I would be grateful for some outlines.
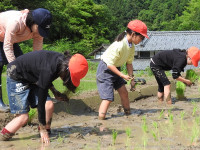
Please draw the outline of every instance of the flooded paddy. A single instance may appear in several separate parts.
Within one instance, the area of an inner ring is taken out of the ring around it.
[[[98,96],[98,93],[94,91],[77,96],[72,98],[69,105],[65,103],[57,103],[55,106],[55,111],[52,125],[51,144],[47,146],[40,143],[39,134],[37,130],[37,120],[36,118],[30,126],[27,125],[18,131],[11,141],[4,142],[0,141],[0,149],[5,150],[18,150],[26,149],[33,150],[37,149],[54,150],[76,150],[80,149],[87,150],[141,150],[145,149],[150,150],[167,150],[169,149],[178,150],[182,149],[187,150],[200,149],[200,96],[197,84],[191,87],[187,87],[185,95],[187,98],[181,101],[176,99],[176,94],[173,89],[172,95],[174,103],[170,106],[164,103],[158,103],[156,95],[157,87],[153,84],[139,87],[136,92],[129,93],[131,104],[131,116],[124,116],[120,103],[119,97],[116,93],[115,99],[108,111],[107,120],[98,120],[98,108],[101,101]],[[11,117],[11,115],[7,114],[2,116],[2,112],[0,116],[1,121],[1,125],[5,122],[4,119]]]

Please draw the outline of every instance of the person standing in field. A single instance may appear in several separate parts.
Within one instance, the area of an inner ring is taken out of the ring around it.
[[[76,54],[72,56],[66,51],[64,55],[60,53],[51,51],[43,50],[28,53],[18,57],[12,62],[8,64],[7,71],[7,90],[8,94],[11,113],[16,114],[16,117],[5,126],[2,130],[0,134],[0,140],[7,141],[11,139],[14,135],[21,127],[27,123],[28,119],[28,113],[30,109],[29,107],[33,108],[37,107],[40,132],[41,139],[42,143],[48,144],[50,142],[49,137],[48,130],[48,122],[49,118],[46,117],[45,110],[45,104],[49,99],[48,90],[50,89],[54,95],[57,100],[64,101],[69,101],[69,99],[66,95],[61,93],[54,88],[52,82],[59,77],[63,80],[63,85],[66,86],[69,91],[75,92],[75,90],[79,85],[81,80],[87,73],[88,69],[88,65],[87,61],[84,56],[80,54]]]
[[[118,35],[114,42],[110,45],[103,55],[101,60],[98,66],[97,71],[96,77],[98,90],[100,97],[102,101],[99,108],[99,117],[100,121],[105,119],[108,108],[111,102],[114,101],[114,89],[117,90],[120,96],[121,100],[122,106],[126,115],[130,115],[130,105],[128,96],[128,92],[125,86],[126,82],[126,81],[131,80],[131,89],[134,90],[133,88],[135,84],[134,79],[132,62],[134,58],[134,56],[135,50],[134,45],[139,44],[145,37],[148,38],[147,31],[147,26],[142,21],[138,20],[133,20],[128,23],[127,28],[125,31]],[[123,74],[120,70],[120,67],[124,65],[126,62],[127,72],[128,70],[128,75]]]
[[[196,47],[190,47],[190,48],[186,50],[182,50],[178,49],[161,51],[151,58],[150,67],[153,73],[158,84],[158,90],[157,97],[159,102],[167,101],[167,104],[172,104],[171,94],[170,90],[171,88],[171,84],[165,73],[165,71],[173,70],[172,71],[172,77],[178,81],[180,81],[184,83],[188,86],[192,86],[192,82],[190,80],[186,79],[181,76],[181,73],[187,65],[193,65],[196,67],[198,66],[198,62],[200,59],[200,50]]]
[[[52,16],[50,12],[46,9],[42,8],[39,8],[32,11],[31,11],[27,9],[20,11],[13,10],[2,12],[0,14],[0,112],[7,112],[9,111],[9,107],[5,105],[2,98],[1,75],[2,77],[3,66],[15,60],[15,58],[23,54],[18,44],[18,43],[26,40],[33,39],[33,50],[42,50],[43,40],[43,38],[48,36],[48,32],[52,21]]]

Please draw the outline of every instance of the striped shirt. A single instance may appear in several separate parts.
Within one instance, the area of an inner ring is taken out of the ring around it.
[[[26,9],[22,11],[17,11],[13,10],[7,11],[0,13],[0,41],[4,43],[4,44],[3,48],[7,59],[9,63],[15,60],[14,52],[13,51],[13,44],[16,43],[31,39],[33,39],[33,50],[40,50],[42,49],[43,41],[43,37],[40,36],[39,33],[33,33],[26,25],[26,18],[28,14],[29,10],[27,9]]]
[[[134,59],[135,48],[133,44],[131,45],[128,44],[127,37],[124,37],[124,39],[118,42],[116,41],[112,43],[104,53],[102,57],[102,60],[108,65],[113,65],[117,67],[121,67],[122,66],[126,63],[128,64],[132,64],[132,62]]]

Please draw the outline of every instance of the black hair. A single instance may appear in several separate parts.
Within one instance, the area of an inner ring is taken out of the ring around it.
[[[65,57],[61,60],[60,69],[59,74],[63,81],[63,85],[67,87],[68,89],[69,90],[73,92],[74,93],[76,89],[76,88],[73,84],[71,80],[70,71],[68,67],[69,61],[71,57],[70,53],[67,51],[65,51],[64,54]]]
[[[141,34],[132,30],[128,28],[123,32],[121,33],[115,38],[115,41],[119,42],[120,41],[124,38],[126,34],[127,34],[131,35],[134,31],[135,35],[141,35]]]
[[[28,13],[26,20],[26,25],[31,31],[32,33],[32,28],[31,30],[32,27],[35,23],[33,19],[32,12],[32,11],[31,9]]]

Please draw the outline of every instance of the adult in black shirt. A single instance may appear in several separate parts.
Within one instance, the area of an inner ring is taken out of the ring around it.
[[[17,114],[17,116],[3,128],[0,135],[0,139],[5,140],[9,140],[20,127],[27,123],[28,119],[29,106],[33,108],[37,106],[41,140],[45,143],[49,143],[49,137],[46,128],[47,121],[45,111],[45,105],[48,94],[48,89],[50,89],[54,95],[57,100],[64,101],[69,101],[69,98],[65,95],[57,91],[54,87],[52,83],[56,78],[60,77],[63,81],[63,83],[70,91],[75,92],[76,87],[78,87],[81,79],[85,76],[88,70],[88,64],[86,59],[82,55],[78,54],[71,56],[66,51],[63,56],[63,54],[50,51],[42,50],[28,53],[19,57],[14,61],[8,64],[7,71],[7,88],[11,113]]]
[[[187,50],[188,51],[178,49],[162,51],[158,53],[152,58],[150,63],[150,67],[155,77],[158,84],[158,91],[157,95],[158,97],[158,101],[161,102],[165,100],[168,104],[172,104],[170,89],[170,82],[167,77],[165,73],[165,71],[173,70],[172,71],[172,75],[173,79],[175,79],[184,83],[189,86],[193,85],[192,84],[192,82],[190,80],[186,79],[181,76],[181,72],[184,71],[184,67],[187,65],[193,65],[196,67],[198,66],[198,62],[200,59],[200,51],[199,49],[195,47],[192,47]]]

